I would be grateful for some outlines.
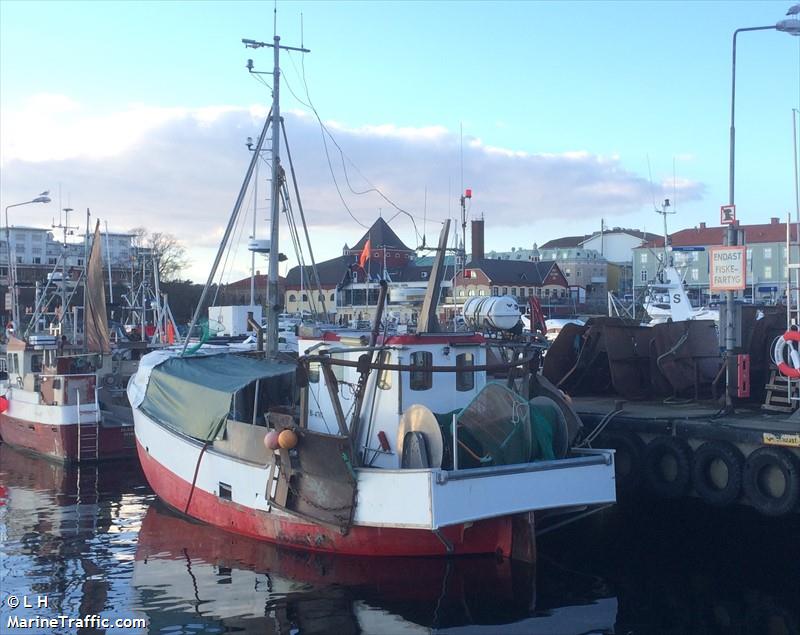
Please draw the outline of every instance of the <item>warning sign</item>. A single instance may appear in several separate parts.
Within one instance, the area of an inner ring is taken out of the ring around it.
[[[709,287],[712,292],[742,290],[746,288],[746,246],[734,246],[732,247],[711,247],[709,257]]]
[[[727,224],[732,225],[736,223],[736,210],[735,205],[723,205],[720,209],[720,223],[723,225]]]

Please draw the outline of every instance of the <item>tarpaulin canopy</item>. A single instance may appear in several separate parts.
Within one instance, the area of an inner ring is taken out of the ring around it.
[[[241,389],[258,380],[267,380],[271,387],[270,394],[272,403],[291,404],[293,400],[293,386],[295,365],[230,354],[200,357],[174,357],[155,367],[151,372],[141,409],[150,417],[181,433],[197,439],[209,440],[216,434],[230,410],[232,396]]]

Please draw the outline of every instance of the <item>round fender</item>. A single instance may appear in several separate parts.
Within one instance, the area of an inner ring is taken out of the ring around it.
[[[648,443],[645,449],[643,460],[644,476],[650,488],[657,494],[666,498],[676,498],[686,494],[691,480],[691,449],[685,441],[674,437],[657,437]]]
[[[753,507],[763,514],[770,516],[783,516],[795,510],[800,499],[800,460],[787,449],[778,447],[760,447],[748,456],[745,463],[743,486],[746,495]]]
[[[717,506],[726,506],[735,502],[739,497],[742,486],[744,462],[744,457],[737,447],[726,441],[710,441],[703,444],[695,451],[692,466],[692,484],[697,493],[705,502]]]
[[[788,330],[781,336],[776,338],[772,347],[772,360],[776,365],[780,373],[785,376],[791,378],[800,378],[800,352],[789,343],[794,342],[800,342],[800,331]]]
[[[594,447],[611,449],[615,450],[615,472],[617,488],[620,493],[632,493],[640,488],[642,482],[644,443],[637,435],[624,431],[605,431],[593,445]]]

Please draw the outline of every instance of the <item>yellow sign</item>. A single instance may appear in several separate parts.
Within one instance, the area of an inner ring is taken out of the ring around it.
[[[763,443],[767,445],[775,445],[793,447],[800,447],[800,434],[783,434],[763,433]]]
[[[746,288],[746,246],[733,246],[731,247],[711,247],[709,258],[709,287],[712,292],[742,290]]]

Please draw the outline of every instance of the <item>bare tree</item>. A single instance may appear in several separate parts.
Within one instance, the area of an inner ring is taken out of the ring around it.
[[[129,230],[133,237],[134,247],[152,250],[158,257],[159,278],[167,282],[181,279],[180,275],[190,262],[186,254],[186,249],[173,234],[161,232],[149,232],[146,228],[138,227]]]

